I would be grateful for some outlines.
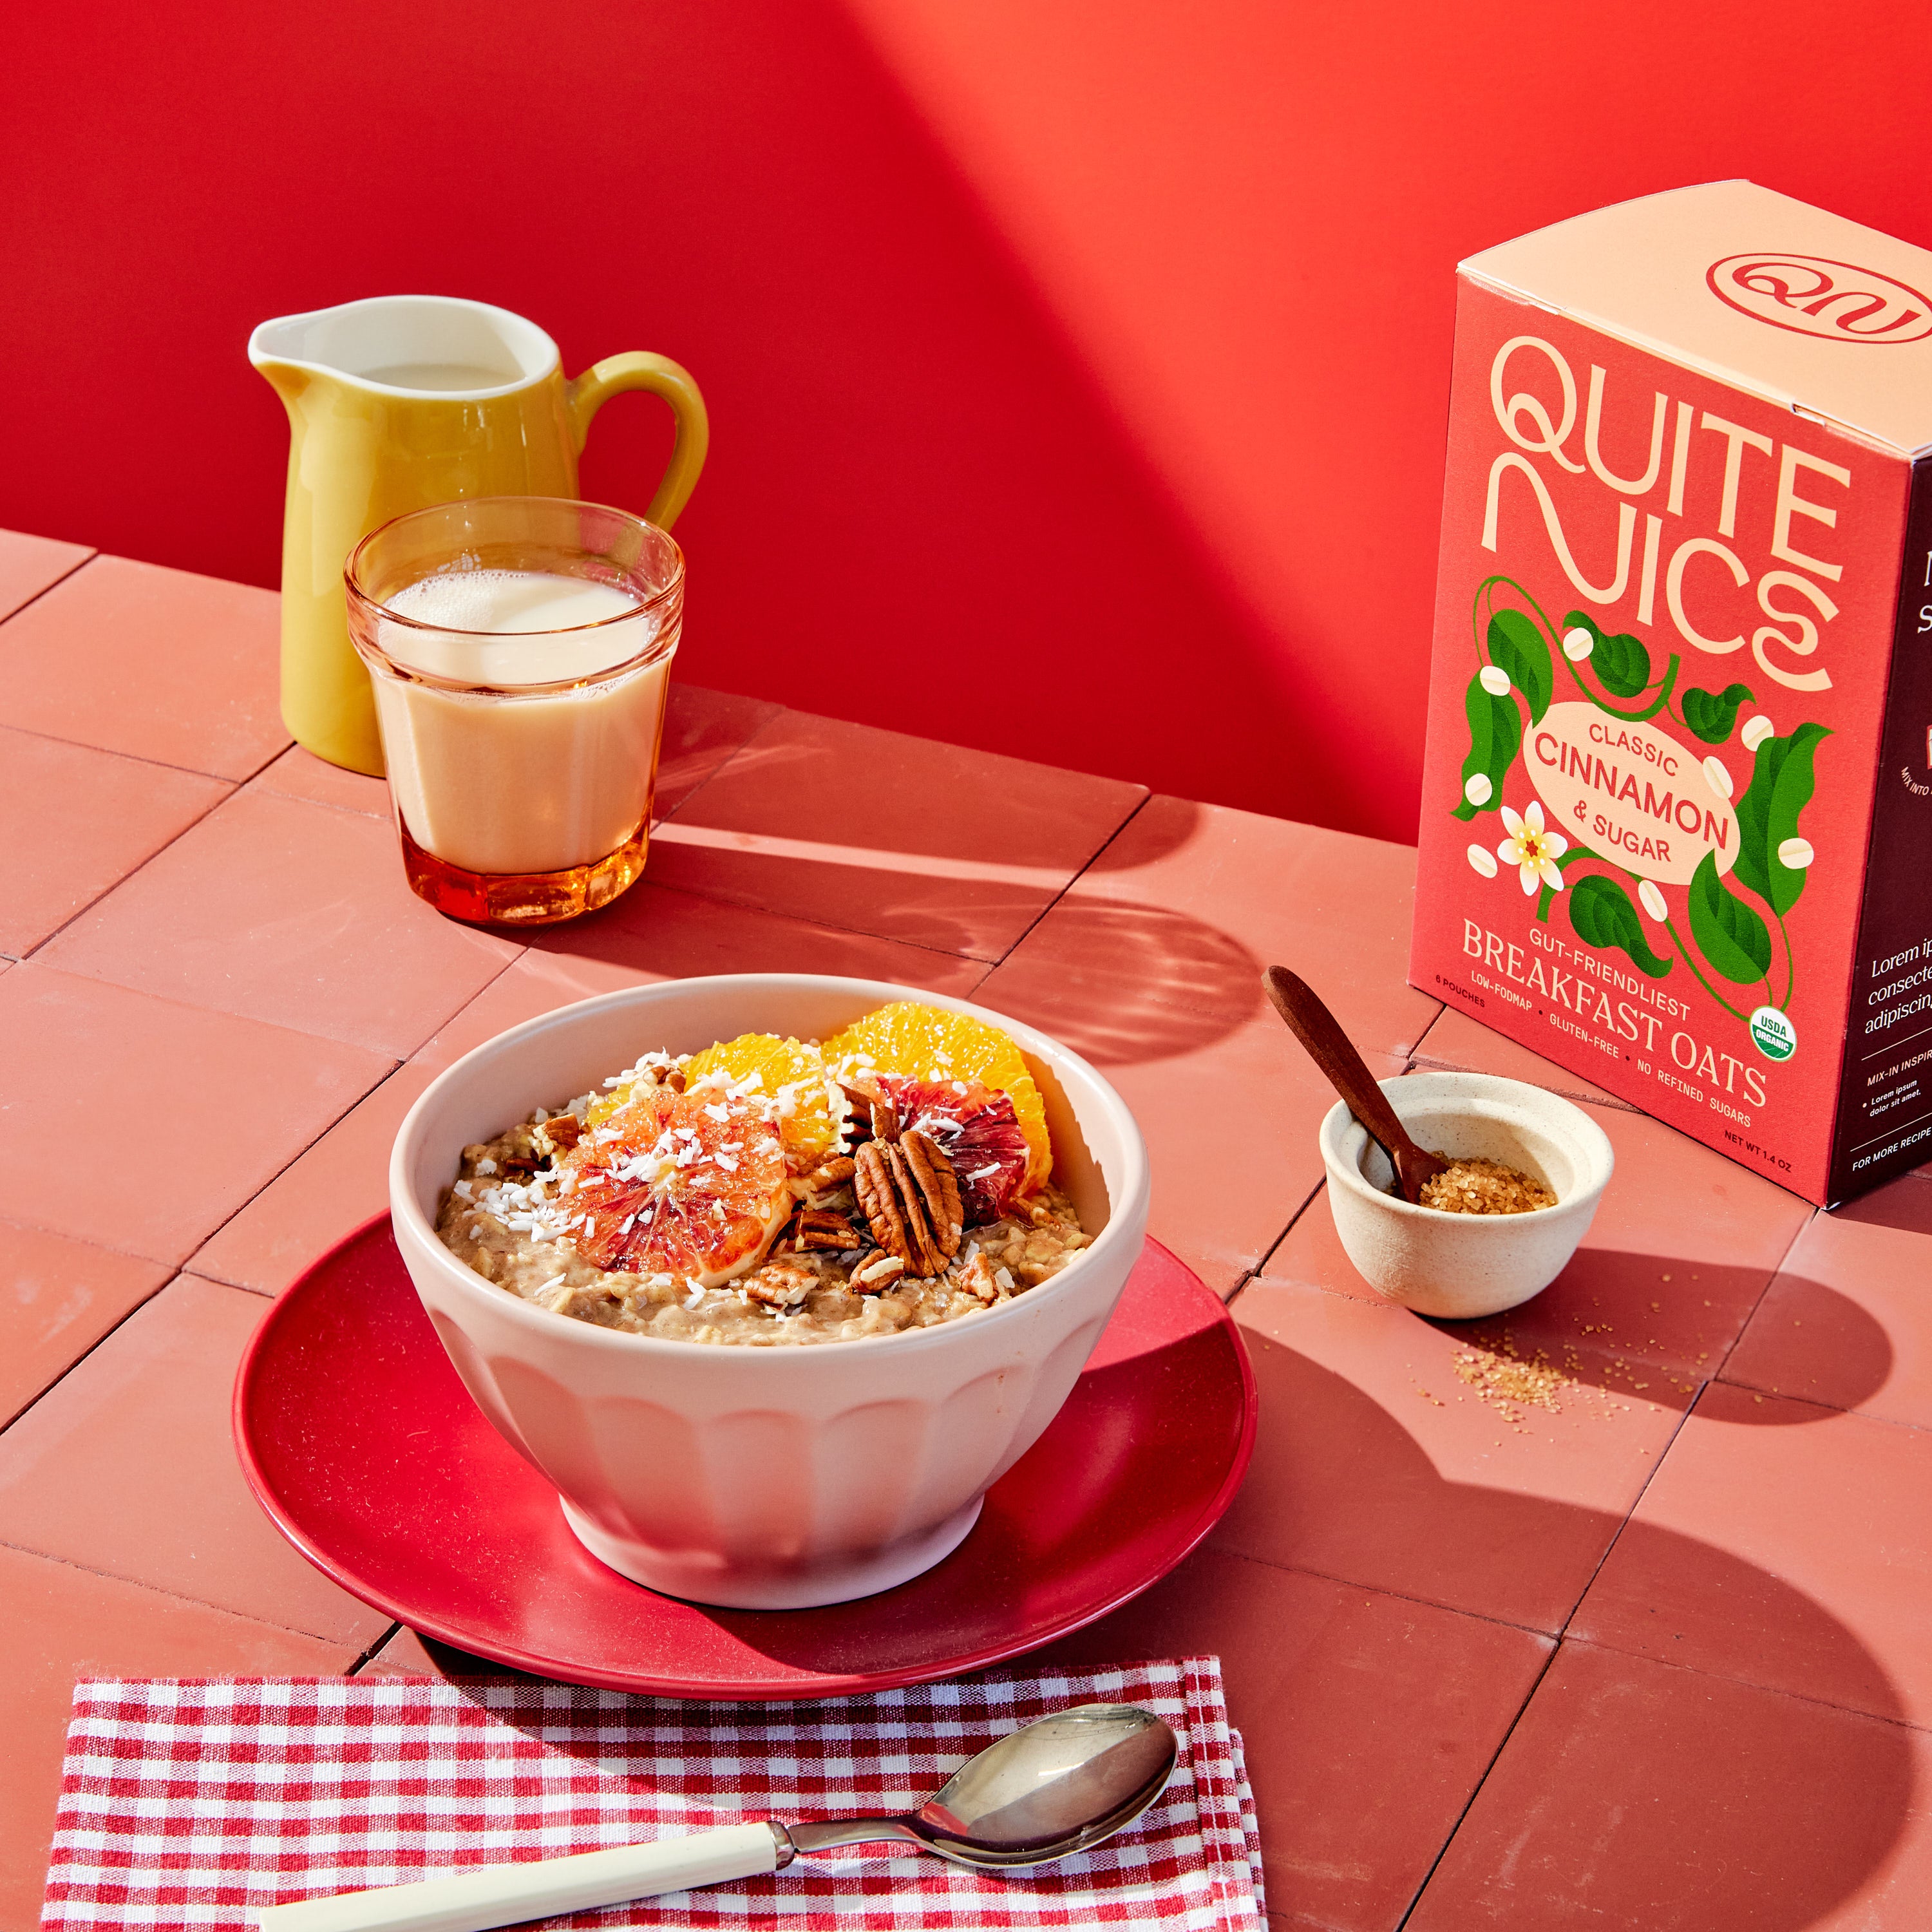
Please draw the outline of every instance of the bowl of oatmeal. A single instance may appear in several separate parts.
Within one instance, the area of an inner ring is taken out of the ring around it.
[[[1048,1036],[965,1002],[866,980],[773,974],[665,982],[585,1000],[513,1029],[457,1062],[427,1090],[400,1130],[390,1166],[392,1216],[405,1264],[456,1370],[493,1424],[556,1485],[572,1531],[602,1560],[645,1586],[699,1602],[764,1610],[826,1604],[887,1588],[939,1562],[970,1531],[985,1492],[1035,1441],[1069,1394],[1142,1249],[1148,1197],[1144,1148],[1126,1106],[1090,1066]]]
[[[1421,1203],[1402,1200],[1387,1157],[1343,1103],[1331,1108],[1318,1130],[1330,1206],[1344,1252],[1368,1283],[1390,1300],[1429,1316],[1471,1319],[1515,1307],[1539,1292],[1561,1273],[1588,1229],[1615,1164],[1610,1139],[1584,1109],[1556,1094],[1515,1080],[1472,1072],[1424,1072],[1378,1083],[1412,1138],[1450,1162],[1450,1170],[1425,1187]]]

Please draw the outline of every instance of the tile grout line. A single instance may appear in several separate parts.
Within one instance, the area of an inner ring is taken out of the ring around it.
[[[64,571],[0,619],[0,626],[11,621],[104,554],[89,546],[89,554]],[[16,532],[25,536],[34,536],[34,532]],[[43,541],[62,542],[65,540],[47,538]]]
[[[1894,1428],[1922,1434],[1932,1432],[1932,1421],[1918,1422],[1891,1416],[1874,1414],[1862,1410],[1847,1408],[1815,1396],[1795,1394],[1763,1384],[1726,1379],[1720,1376],[1713,1376],[1702,1385],[1706,1388],[1720,1388],[1778,1401],[1792,1402],[1820,1412],[1822,1417],[1843,1417],[1883,1428]]]
[[[10,1417],[0,1424],[0,1437],[24,1419],[136,1315],[183,1276],[185,1264],[178,1264],[159,1284],[124,1311],[121,1316],[78,1355],[70,1360]]]
[[[191,1268],[192,1256],[172,1265],[172,1271],[154,1289],[126,1309],[120,1317],[78,1355],[68,1362],[15,1414],[0,1426],[0,1436],[20,1422],[60,1387],[138,1313],[178,1282],[189,1279],[273,1301],[279,1292],[261,1291]]]
[[[652,815],[652,828],[653,833],[659,825],[671,821],[785,717],[794,714],[790,707],[781,704],[774,715],[761,723],[668,811]]]
[[[185,1259],[159,1256],[130,1248],[116,1246],[105,1241],[20,1219],[13,1214],[0,1213],[0,1232],[10,1227],[46,1236],[98,1253],[178,1271],[186,1265]]]
[[[343,1112],[331,1120],[252,1194],[238,1204],[218,1224],[204,1234],[186,1258],[177,1265],[178,1272],[191,1272],[193,1264],[214,1239],[290,1171],[301,1160],[362,1105],[386,1085],[410,1061],[398,1059],[368,1088],[356,1096]],[[202,1276],[244,1292],[261,1293],[219,1276]],[[280,1291],[266,1291],[272,1296]]]
[[[1484,1786],[1552,1666],[1561,1648],[1561,1638],[1551,1642],[1550,1650],[1478,1779],[1472,1786],[1396,1924],[1394,1932],[1404,1932],[1426,1894],[1428,1888]]]
[[[672,892],[710,904],[757,914],[832,934],[851,936],[923,953],[935,958],[954,960],[980,967],[988,974],[1002,962],[974,954],[956,952],[918,940],[874,932],[862,927],[839,925],[824,917],[775,912],[745,901],[720,897],[685,884],[674,885],[652,879],[647,868],[636,884],[650,885],[659,892]],[[542,952],[547,950],[532,945],[526,950]]]
[[[1804,1233],[1808,1231],[1822,1210],[1814,1204],[1767,1276],[1762,1286],[1720,1360],[1714,1364],[1706,1380],[1718,1381],[1746,1332]]]
[[[0,729],[32,737],[43,742],[61,745],[157,769],[208,778],[238,788],[257,776],[296,745],[292,738],[283,742],[268,758],[237,778],[200,766],[182,764],[93,742],[32,727],[9,722],[0,725]],[[0,624],[0,642],[4,642],[4,624]]]
[[[346,1640],[196,1597],[146,1581],[122,1576],[0,1538],[0,1547],[37,1560],[52,1563],[80,1574],[142,1590],[178,1603],[193,1605],[267,1628],[346,1649]]]
[[[230,788],[166,840],[140,860],[132,868],[109,884],[44,935],[26,953],[14,956],[20,962],[36,959],[40,952],[69,928],[207,820],[233,796],[241,788],[232,781],[218,780]],[[198,773],[191,775],[207,777],[213,775]]]
[[[1406,1057],[1412,1069],[1420,1054],[1422,1047],[1447,1009],[1444,1003],[1437,1000],[1437,1010],[1408,1050]],[[1425,993],[1424,997],[1433,999],[1435,996]]]
[[[1858,1706],[1748,1678],[1736,1677],[1647,1652],[1624,1649],[1617,1646],[1580,1636],[1566,1636],[1564,1642],[1620,1659],[1631,1660],[1660,1669],[1684,1672],[1711,1683],[1722,1684],[1769,1696],[1788,1699],[1813,1708],[1840,1713],[1856,1719],[1883,1724],[1916,1735],[1932,1736],[1932,1721],[1916,1723],[1902,1716],[1887,1716]]]
[[[1268,1264],[1300,1220],[1306,1216],[1326,1189],[1326,1176],[1318,1180],[1306,1198],[1295,1208],[1279,1234],[1274,1238],[1250,1273],[1249,1280],[1263,1275]]]
[[[917,950],[940,958],[963,960],[984,968],[975,987],[1004,964],[1126,829],[1154,795],[1150,791],[1072,872],[1024,928],[998,956],[988,960],[976,954],[956,952],[897,935],[878,933],[862,927],[841,925],[824,917],[799,918],[799,922],[832,932],[847,933]],[[779,721],[774,718],[750,740],[652,827],[671,822],[766,730]],[[739,900],[722,898],[684,884],[671,885],[651,880],[647,865],[640,883],[655,884],[658,890],[675,892],[712,904],[743,910],[763,910]],[[777,914],[773,916],[798,918],[795,914]]]
[[[1684,1408],[1660,1453],[1654,1458],[1637,1492],[1565,1615],[1541,1667],[1460,1810],[1395,1930],[1403,1932],[1462,1826],[1560,1653],[1583,1601],[1610,1558],[1709,1383],[1707,1378]]]
[[[380,1653],[382,1649],[402,1630],[404,1625],[398,1621],[392,1622],[388,1628],[370,1643],[340,1674],[345,1678],[353,1678]]]
[[[1061,904],[1074,887],[1126,832],[1151,801],[1154,795],[1150,790],[1144,790],[1143,795],[1125,817],[1078,866],[1042,909],[992,964],[994,970],[1008,962],[1049,914]]]
[[[1525,1635],[1555,1645],[1559,1640],[1556,1634],[1540,1627],[1397,1588],[1387,1583],[1364,1582],[1302,1564],[1282,1562],[1211,1540],[1211,1537],[1202,1546],[1213,1549],[1219,1553],[1288,1575],[1311,1577],[1351,1592],[1369,1592],[1397,1602]]]
[[[1579,1105],[1598,1107],[1626,1112],[1668,1126],[1660,1117],[1606,1093],[1590,1094],[1560,1086],[1525,1081],[1520,1084],[1534,1086]],[[1410,1060],[1411,1071],[1478,1072],[1480,1070],[1448,1060],[1433,1059],[1412,1053]]]

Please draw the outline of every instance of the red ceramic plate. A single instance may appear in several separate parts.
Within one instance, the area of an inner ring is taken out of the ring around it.
[[[344,1588],[418,1632],[518,1669],[586,1684],[687,1698],[784,1700],[868,1691],[952,1676],[1010,1658],[1098,1618],[1164,1576],[1202,1540],[1233,1500],[1252,1449],[1256,1414],[1252,1373],[1234,1325],[1214,1294],[1168,1252],[1150,1241],[1087,1370],[1055,1422],[994,1489],[967,1540],[932,1571],[887,1592],[826,1609],[772,1612],[706,1608],[651,1593],[597,1562],[566,1528],[554,1490],[496,1434],[460,1384],[422,1309],[383,1216],[345,1240],[272,1304],[242,1359],[233,1420],[242,1463],[262,1506],[298,1550]]]

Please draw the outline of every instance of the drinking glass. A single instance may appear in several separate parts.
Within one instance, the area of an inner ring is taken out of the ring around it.
[[[681,628],[685,569],[680,549],[663,531],[625,512],[571,499],[510,496],[460,500],[402,514],[368,535],[350,554],[344,572],[350,638],[370,674],[406,872],[418,896],[458,920],[520,925],[556,923],[610,902],[633,883],[644,869],[668,681]],[[536,628],[514,628],[505,608],[520,602]]]

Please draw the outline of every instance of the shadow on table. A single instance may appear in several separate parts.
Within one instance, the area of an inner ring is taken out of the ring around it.
[[[1913,1755],[1898,1695],[1882,1665],[1830,1612],[1774,1575],[1699,1539],[1536,1494],[1448,1480],[1396,1418],[1346,1378],[1280,1343],[1252,1351],[1262,1401],[1260,1433],[1249,1483],[1208,1547],[1259,1564],[1339,1578],[1553,1634],[1564,1630],[1613,1541],[1624,1577],[1655,1580],[1653,1596],[1589,1621],[1615,1648],[1564,1641],[1607,1662],[1564,1685],[1555,1671],[1532,1701],[1462,1828],[1466,1856],[1454,1893],[1484,1923],[1541,1928],[1579,1922],[1702,1932],[1739,1926],[1798,1932],[1852,1894],[1880,1866],[1912,1810]],[[1183,1570],[1127,1608],[1043,1654],[1058,1663],[1220,1650],[1234,1720],[1248,1730],[1274,1909],[1294,1924],[1364,1922],[1322,1874],[1374,1864],[1388,1828],[1362,1835],[1346,1792],[1352,1766],[1377,1758],[1378,1783],[1420,1802],[1450,1742],[1361,1679],[1336,1731],[1266,1735],[1295,1709],[1295,1653],[1326,1638],[1256,1608],[1196,1604]],[[1800,1694],[1755,1688],[1674,1664],[1683,1607],[1714,1606],[1762,1680],[1806,1687]],[[1454,1625],[1435,1613],[1413,1630],[1412,1642],[1451,1642],[1438,1664],[1462,1722],[1478,1723],[1484,1688],[1454,1653]],[[1439,1834],[1396,1892],[1404,1905],[1462,1808],[1454,1789],[1443,1792]]]
[[[1132,1065],[1194,1053],[1237,1031],[1262,1005],[1262,962],[1234,937],[1190,914],[1126,901],[1084,896],[1062,900],[1047,914],[1019,956],[1009,962],[1000,984],[1023,1004],[1028,1018],[1100,1066]]]
[[[1453,1837],[1435,1884],[1490,1922],[1538,1928],[1581,1918],[1660,1932],[1801,1932],[1857,1892],[1882,1866],[1911,1810],[1915,1784],[1910,1732],[1883,1667],[1829,1612],[1766,1571],[1700,1540],[1536,1495],[1446,1480],[1397,1420],[1345,1378],[1279,1344],[1256,1352],[1262,1435],[1248,1490],[1207,1546],[1162,1582],[1102,1620],[1005,1668],[1087,1668],[1154,1657],[1219,1653],[1234,1721],[1246,1731],[1274,1910],[1286,1922],[1353,1926],[1396,1923]],[[1613,1648],[1571,1637],[1520,1716],[1485,1674],[1500,1629],[1559,1630],[1613,1540],[1619,1557],[1669,1582],[1652,1611],[1658,1625]],[[1672,1604],[1720,1602],[1744,1652],[1831,1686],[1832,1703],[1672,1666]],[[1494,1594],[1514,1570],[1554,1567],[1574,1580],[1553,1616],[1430,1608]],[[1397,1618],[1410,1598],[1406,1637],[1392,1653],[1348,1622],[1340,1576],[1378,1592]],[[425,1646],[435,1667],[452,1678],[506,1673],[442,1646]]]
[[[1901,1232],[1932,1235],[1932,1173],[1915,1171],[1831,1211],[1830,1219],[1888,1228]]]
[[[1430,1327],[1478,1351],[1553,1368],[1568,1378],[1625,1400],[1637,1397],[1679,1409],[1687,1406],[1700,1383],[1718,1377],[1760,1304],[1770,1278],[1766,1269],[1704,1265],[1693,1273],[1682,1261],[1622,1250],[1582,1249],[1557,1280],[1528,1304],[1498,1316],[1464,1322],[1430,1318]],[[1855,1301],[1820,1284],[1806,1282],[1802,1306],[1808,1349],[1831,1364],[1830,1409],[1812,1410],[1767,1402],[1744,1419],[1770,1426],[1806,1422],[1863,1402],[1884,1387],[1893,1364],[1892,1346],[1882,1325]],[[1757,1382],[1755,1387],[1804,1398],[1806,1390]]]

